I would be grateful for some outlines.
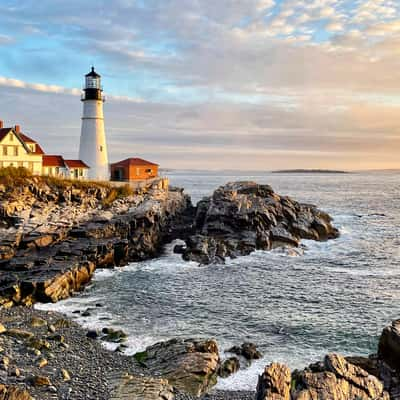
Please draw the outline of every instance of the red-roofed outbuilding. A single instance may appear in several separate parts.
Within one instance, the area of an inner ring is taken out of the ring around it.
[[[112,180],[117,181],[129,181],[144,180],[154,178],[158,176],[158,164],[139,158],[127,158],[127,159],[111,164],[111,176]]]

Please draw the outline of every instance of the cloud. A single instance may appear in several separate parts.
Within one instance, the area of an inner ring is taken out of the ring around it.
[[[154,159],[167,167],[198,167],[202,162],[212,166],[229,166],[231,159],[239,160],[238,167],[261,168],[311,166],[353,167],[362,159],[366,167],[373,157],[379,165],[398,165],[399,137],[398,123],[400,79],[398,60],[400,53],[399,4],[389,0],[344,1],[340,0],[202,0],[141,1],[113,0],[55,2],[51,0],[11,0],[1,5],[0,45],[5,56],[0,59],[0,117],[15,123],[19,121],[36,135],[51,152],[63,152],[67,139],[71,146],[67,149],[74,157],[79,139],[81,105],[79,101],[81,80],[92,61],[102,74],[107,100],[105,108],[112,160],[135,154]],[[16,25],[20,28],[13,39],[7,35]],[[14,41],[12,46],[5,46],[10,39]]]
[[[11,36],[5,35],[0,34],[0,46],[5,45],[6,45],[10,44],[14,42],[14,40]]]

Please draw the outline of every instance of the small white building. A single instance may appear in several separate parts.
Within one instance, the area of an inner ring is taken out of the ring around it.
[[[43,170],[42,174],[48,176],[53,176],[63,178],[73,179],[78,180],[86,180],[88,176],[89,167],[85,163],[80,160],[65,160],[62,156],[58,155],[43,155]]]

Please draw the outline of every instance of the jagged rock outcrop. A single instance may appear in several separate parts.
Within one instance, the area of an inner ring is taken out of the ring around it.
[[[266,367],[265,371],[259,378],[257,389],[256,400],[272,399],[281,400],[312,400],[323,399],[346,400],[390,400],[389,394],[385,391],[383,383],[376,377],[359,367],[350,363],[342,356],[335,354],[330,354],[325,357],[324,362],[311,365],[307,368],[301,371],[295,371],[291,374],[287,367],[283,365],[274,363]]]
[[[120,266],[128,262],[146,259],[159,254],[165,241],[171,238],[174,226],[179,224],[182,214],[191,209],[190,199],[180,190],[171,190],[161,189],[157,186],[149,187],[146,191],[114,200],[106,209],[101,205],[111,194],[102,186],[92,188],[89,183],[78,191],[73,189],[52,192],[47,186],[43,188],[36,186],[21,189],[21,201],[29,199],[24,207],[17,205],[9,206],[11,195],[0,201],[3,212],[3,227],[9,222],[9,218],[20,221],[13,226],[2,229],[10,232],[9,237],[18,230],[21,236],[7,249],[3,251],[0,262],[0,305],[24,304],[29,306],[36,301],[53,302],[66,298],[72,293],[81,289],[89,282],[96,268]],[[44,202],[47,208],[42,210],[41,221],[46,221],[39,226],[35,225],[38,211],[32,211]],[[64,213],[74,209],[70,219],[71,223],[67,224],[60,220],[60,215],[69,220]],[[61,211],[65,202],[67,211]]]
[[[257,249],[268,250],[277,247],[299,246],[301,239],[309,239],[321,241],[337,238],[339,234],[338,230],[332,225],[332,219],[328,214],[309,204],[302,204],[286,196],[278,196],[269,185],[262,185],[252,182],[236,182],[227,184],[217,189],[211,197],[204,199],[198,203],[195,221],[196,233],[186,240],[186,247],[183,251],[183,258],[203,264],[217,263],[222,262],[228,257],[234,258],[240,255],[246,255]]]
[[[127,375],[112,377],[111,379],[113,387],[112,391],[111,400],[172,400],[175,398],[173,389],[165,379],[157,379],[149,377]]]
[[[374,399],[389,400],[389,395],[384,390],[383,384],[378,379],[359,367],[349,363],[344,357],[334,354],[330,354],[325,357],[324,363],[319,366],[312,366],[312,369],[307,369],[299,373],[294,373],[293,377],[295,381],[293,399],[300,400],[310,400],[316,398],[330,398],[340,400],[367,400]]]
[[[168,380],[171,385],[184,392],[197,396],[207,392],[210,388],[216,384],[218,371],[220,365],[220,361],[217,343],[213,340],[172,339],[168,341],[155,344],[147,348],[144,352],[135,354],[135,358],[141,362],[153,376],[160,377]]]
[[[259,377],[256,394],[256,400],[291,400],[290,394],[291,376],[290,369],[285,365],[277,363],[273,363],[265,367],[263,374]]]

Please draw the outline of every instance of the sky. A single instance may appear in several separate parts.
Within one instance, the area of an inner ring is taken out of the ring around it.
[[[292,168],[370,169],[400,168],[400,0],[58,0],[0,0],[0,117],[7,126],[20,124],[23,131],[37,140],[48,154],[61,154],[71,159],[78,155],[82,105],[80,95],[84,76],[93,64],[101,75],[106,97],[104,109],[110,162],[129,157],[141,157],[158,163],[165,168],[266,170]]]

